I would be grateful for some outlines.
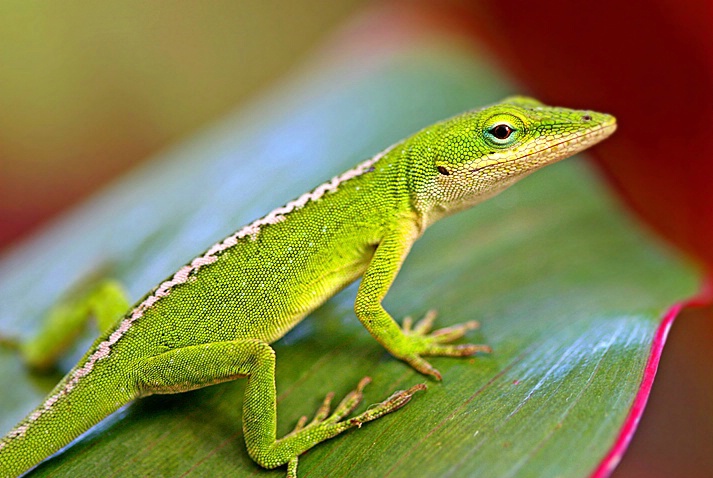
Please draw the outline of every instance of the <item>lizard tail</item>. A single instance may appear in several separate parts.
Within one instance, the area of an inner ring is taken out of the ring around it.
[[[91,380],[88,376],[79,381],[81,368],[75,368],[58,384],[41,405],[29,414],[4,437],[0,441],[0,478],[12,478],[20,475],[38,464],[61,449],[103,419],[133,399],[127,388],[111,378],[111,373],[102,373],[102,370],[93,370]]]

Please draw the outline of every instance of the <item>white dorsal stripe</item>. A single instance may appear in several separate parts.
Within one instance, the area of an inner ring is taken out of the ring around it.
[[[370,159],[345,172],[281,207],[277,208],[261,218],[245,226],[232,235],[213,245],[201,256],[197,257],[181,268],[169,279],[160,284],[156,289],[131,311],[127,315],[108,339],[100,343],[94,353],[90,355],[85,364],[74,371],[63,387],[58,392],[51,396],[19,426],[9,433],[8,438],[22,437],[29,429],[29,424],[51,409],[54,404],[63,396],[71,392],[81,379],[90,373],[98,361],[108,357],[112,347],[130,328],[133,323],[144,315],[146,311],[162,298],[168,296],[174,287],[187,282],[191,275],[203,267],[218,260],[218,254],[238,244],[239,240],[248,237],[254,241],[263,226],[276,224],[284,220],[286,215],[305,206],[308,202],[317,201],[327,193],[336,191],[340,184],[365,173],[396,145],[393,145]]]

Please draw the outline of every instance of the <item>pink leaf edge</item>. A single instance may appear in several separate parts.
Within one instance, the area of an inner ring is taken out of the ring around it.
[[[691,298],[675,304],[667,310],[661,323],[657,329],[652,343],[651,350],[643,375],[641,385],[617,439],[609,451],[592,474],[590,478],[605,478],[609,477],[621,460],[629,445],[637,428],[647,403],[660,360],[662,350],[672,324],[683,308],[706,306],[713,303],[713,277],[709,277],[697,295]]]

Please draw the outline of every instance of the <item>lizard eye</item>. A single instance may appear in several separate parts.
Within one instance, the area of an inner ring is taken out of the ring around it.
[[[496,139],[502,141],[507,139],[510,137],[514,130],[511,126],[505,123],[501,123],[493,126],[489,129],[489,133]]]

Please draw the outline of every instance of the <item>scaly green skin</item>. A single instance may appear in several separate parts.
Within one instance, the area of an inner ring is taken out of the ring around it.
[[[358,405],[366,379],[329,415],[330,394],[309,425],[302,418],[292,434],[276,439],[275,355],[270,345],[340,289],[362,276],[354,312],[371,334],[392,354],[420,372],[441,379],[440,374],[423,358],[427,356],[465,356],[488,350],[486,346],[447,344],[477,325],[472,322],[428,333],[435,315],[431,313],[413,328],[409,318],[402,329],[380,305],[413,243],[435,220],[487,199],[533,171],[585,149],[610,135],[616,129],[615,118],[601,113],[547,107],[534,100],[517,97],[480,110],[468,112],[429,127],[248,226],[210,248],[129,308],[117,284],[105,282],[68,300],[51,312],[43,333],[20,348],[30,365],[46,366],[62,351],[49,338],[65,347],[87,316],[93,314],[103,323],[112,323],[41,405],[0,441],[0,477],[16,476],[36,465],[118,408],[136,398],[158,393],[176,393],[242,377],[248,378],[244,402],[244,433],[248,452],[255,461],[268,469],[288,464],[288,476],[295,476],[298,456],[320,442],[402,407],[423,384],[399,392],[355,418],[344,419]]]

